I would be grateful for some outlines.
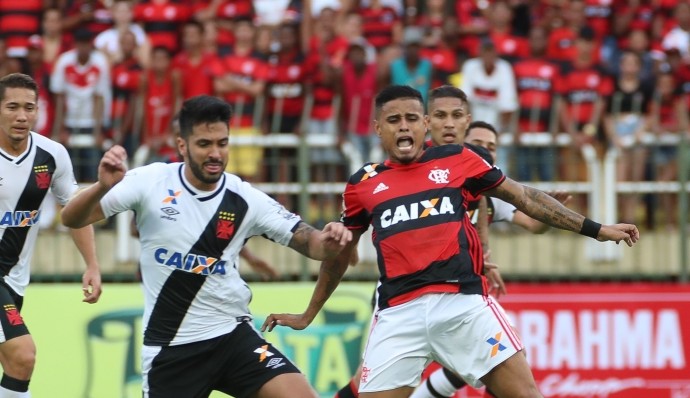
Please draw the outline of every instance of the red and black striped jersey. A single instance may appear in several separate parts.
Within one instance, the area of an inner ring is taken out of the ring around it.
[[[512,66],[514,70],[520,108],[519,127],[520,132],[543,132],[548,131],[552,107],[556,88],[554,83],[559,79],[560,71],[557,65],[543,58],[536,57],[520,60]]]
[[[566,67],[562,72],[562,78],[557,81],[557,90],[565,100],[567,110],[571,120],[581,124],[590,123],[596,102],[601,99],[605,100],[613,92],[613,84],[611,79],[602,68],[593,66],[582,68],[574,68],[569,71]]]
[[[365,7],[360,9],[358,12],[362,17],[363,21],[363,33],[367,41],[379,51],[384,48],[392,44],[393,36],[393,26],[400,20],[394,9],[389,7],[384,7],[377,9]]]
[[[214,53],[210,52],[203,54],[198,61],[193,61],[190,57],[188,53],[183,51],[177,54],[173,61],[173,67],[181,72],[182,80],[182,91],[183,99],[187,99],[199,95],[213,95],[214,91],[213,86],[213,70],[214,66],[217,62],[217,57]]]
[[[246,54],[239,54],[233,50],[229,53],[215,62],[212,69],[212,73],[215,78],[221,78],[228,75],[247,83],[251,83],[259,81],[267,81],[269,73],[268,66],[263,57],[258,52],[250,52]],[[246,93],[238,91],[231,91],[224,94],[223,98],[233,106],[234,116],[232,123],[232,127],[251,127],[254,123],[254,115],[256,98]]]
[[[161,3],[145,2],[136,5],[134,11],[135,22],[143,22],[152,47],[163,46],[173,52],[177,51],[179,44],[179,32],[181,24],[187,21],[191,18],[191,10],[186,4],[170,2]]]
[[[279,114],[289,117],[299,117],[302,113],[305,96],[304,84],[307,77],[307,73],[306,57],[300,52],[290,52],[272,55],[268,60],[269,70],[267,95],[268,97],[268,110],[270,114]]]
[[[400,304],[427,293],[487,294],[486,280],[483,274],[483,253],[478,235],[466,214],[468,199],[501,184],[505,177],[498,168],[493,167],[475,152],[459,145],[445,145],[427,149],[418,161],[408,164],[397,164],[387,161],[381,164],[369,163],[350,177],[343,196],[343,222],[350,229],[366,230],[371,223],[373,228],[372,239],[377,251],[381,285],[379,289],[379,309]]]
[[[4,0],[0,2],[0,37],[5,37],[8,56],[21,57],[26,56],[30,36],[37,33],[40,29],[40,21],[42,9],[42,0]]]

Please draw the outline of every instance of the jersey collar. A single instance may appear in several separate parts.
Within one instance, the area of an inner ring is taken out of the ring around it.
[[[24,152],[16,157],[12,156],[2,149],[0,147],[0,157],[1,157],[17,165],[19,165],[30,155],[33,148],[33,134],[31,131],[28,136],[28,143],[27,147]]]
[[[223,174],[221,179],[217,185],[216,189],[212,191],[204,191],[194,188],[192,184],[188,181],[184,175],[184,168],[186,167],[185,163],[181,163],[178,169],[178,173],[182,186],[195,198],[200,201],[206,201],[212,199],[224,190],[226,179],[225,173]]]

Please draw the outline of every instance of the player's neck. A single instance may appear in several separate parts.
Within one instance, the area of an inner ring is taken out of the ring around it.
[[[4,133],[0,133],[0,149],[1,149],[8,154],[15,157],[20,155],[26,151],[28,144],[28,137],[20,140],[14,140],[9,137]]]

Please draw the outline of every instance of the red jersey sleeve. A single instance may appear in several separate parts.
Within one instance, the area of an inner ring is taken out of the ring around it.
[[[477,197],[483,192],[499,185],[506,179],[501,170],[494,166],[492,166],[482,157],[466,146],[460,154],[460,167],[466,172],[466,178],[463,186],[472,196]]]
[[[370,223],[370,215],[361,202],[355,185],[350,182],[346,186],[345,191],[343,194],[343,209],[341,217],[341,221],[348,229],[359,230],[366,230]]]

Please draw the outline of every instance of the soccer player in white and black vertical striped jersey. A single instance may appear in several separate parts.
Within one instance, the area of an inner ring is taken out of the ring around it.
[[[134,210],[142,248],[140,262],[145,295],[143,365],[143,398],[207,397],[213,389],[237,397],[280,398],[317,396],[306,380],[286,357],[265,340],[253,326],[248,305],[252,294],[238,272],[238,254],[248,238],[260,235],[315,259],[334,258],[351,239],[351,233],[339,222],[328,223],[321,232],[313,228],[265,194],[235,176],[224,171],[228,161],[228,130],[231,114],[231,106],[216,97],[201,96],[186,100],[180,112],[180,135],[176,142],[185,162],[166,164],[156,163],[126,172],[124,148],[116,146],[107,151],[99,166],[99,180],[70,201],[62,213],[62,221],[69,226],[83,226],[123,211]]]
[[[71,162],[66,149],[60,144],[31,131],[38,117],[38,86],[30,76],[16,73],[0,78],[0,273],[2,277],[0,282],[0,362],[3,368],[3,375],[0,381],[0,398],[18,398],[29,397],[28,386],[34,367],[36,349],[32,338],[21,316],[24,292],[30,277],[30,263],[38,232],[42,205],[47,192],[51,189],[59,204],[65,204],[77,189]],[[87,265],[87,270],[83,276],[84,302],[95,303],[101,294],[100,270],[95,253],[93,227],[88,227],[73,230],[73,238]]]

